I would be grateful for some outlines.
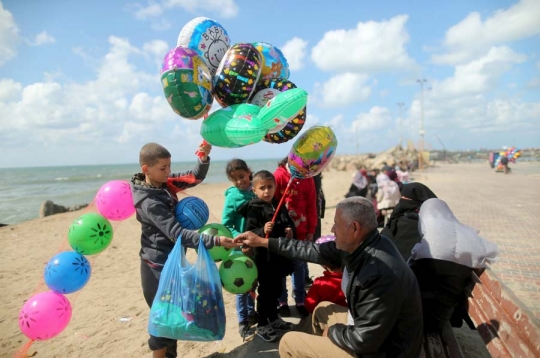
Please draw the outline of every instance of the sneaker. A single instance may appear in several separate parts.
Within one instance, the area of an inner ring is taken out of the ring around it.
[[[248,321],[250,325],[253,325],[258,323],[258,317],[259,317],[257,312],[253,312],[248,315]]]
[[[305,305],[296,305],[296,306],[297,311],[301,317],[306,317],[310,314],[309,313],[306,308]]]
[[[312,285],[313,283],[313,279],[311,277],[307,277],[305,280],[305,286],[308,287]]]
[[[269,325],[262,326],[258,326],[257,329],[257,335],[263,339],[265,341],[270,342],[275,341],[278,337],[271,324],[267,324]]]
[[[271,322],[270,321],[270,326],[274,329],[280,331],[292,331],[294,328],[294,324],[287,322],[280,318],[277,318],[277,319]]]
[[[250,322],[244,321],[239,323],[239,333],[241,337],[245,340],[250,337],[254,335],[254,332],[251,327],[249,323]]]
[[[290,317],[291,313],[289,306],[286,304],[282,304],[284,305],[280,305],[278,309],[278,312],[281,317]]]

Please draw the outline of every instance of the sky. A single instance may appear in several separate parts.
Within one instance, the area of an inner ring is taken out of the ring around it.
[[[189,120],[175,114],[164,97],[160,82],[159,68],[165,54],[175,46],[179,32],[191,19],[202,16],[215,20],[227,30],[232,43],[265,41],[281,49],[288,61],[291,81],[309,93],[305,129],[315,125],[331,126],[338,139],[337,154],[377,153],[401,143],[419,144],[422,126],[426,149],[468,150],[514,146],[521,148],[540,147],[540,0],[370,1],[334,1],[160,0],[143,1],[87,0],[0,0],[0,168],[21,167],[137,163],[140,147],[149,142],[158,142],[171,150],[173,162],[195,161],[194,153],[202,139],[200,135],[201,120]],[[282,144],[258,143],[237,149],[214,147],[211,154],[212,159],[225,160],[235,157],[248,160],[285,157],[291,149],[295,139]]]

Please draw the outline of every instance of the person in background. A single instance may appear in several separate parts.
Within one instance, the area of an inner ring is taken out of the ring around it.
[[[346,198],[354,196],[359,196],[366,197],[368,192],[369,186],[369,182],[366,169],[362,168],[362,169],[356,171],[353,175],[353,181],[350,187],[348,193],[344,195]]]
[[[258,272],[258,287],[257,306],[258,318],[257,335],[266,341],[274,341],[278,338],[275,331],[291,331],[295,326],[291,323],[285,321],[278,317],[278,300],[282,292],[282,279],[293,272],[293,264],[290,260],[270,252],[265,248],[257,247],[255,251],[255,261]],[[252,185],[256,198],[252,199],[239,210],[246,215],[246,231],[251,231],[261,236],[267,235],[291,238],[295,235],[295,226],[284,205],[279,209],[275,222],[273,220],[278,203],[274,196],[276,189],[274,176],[265,169],[254,174]],[[243,247],[242,251],[246,251],[249,247]]]
[[[390,172],[391,168],[387,167],[383,167],[383,170],[379,174],[376,179],[378,188],[376,200],[377,200],[377,208],[384,220],[388,220],[394,208],[398,203],[401,197],[400,190],[397,183],[389,178],[386,173]]]
[[[230,230],[234,237],[245,231],[246,221],[244,216],[239,211],[240,207],[252,199],[256,197],[251,185],[252,174],[246,162],[240,159],[233,159],[226,164],[226,173],[227,177],[234,185],[225,191],[225,200],[222,215],[222,224]],[[236,306],[239,325],[239,330],[240,336],[244,339],[254,334],[251,325],[256,324],[258,321],[254,300],[249,291],[245,293],[236,295]]]
[[[317,224],[314,235],[313,240],[315,241],[321,237],[321,232],[322,224],[321,219],[324,218],[325,208],[326,203],[324,193],[322,187],[322,172],[312,177],[314,181],[315,186],[317,201]],[[305,287],[308,287],[313,284],[313,280],[310,276],[309,271],[309,267],[306,263],[305,270]]]
[[[509,173],[509,169],[508,164],[509,160],[507,156],[502,154],[500,162],[503,167],[505,175]]]
[[[428,187],[420,183],[404,184],[401,194],[402,195],[398,203],[393,210],[387,223],[380,233],[391,239],[406,262],[410,258],[412,248],[421,240],[421,235],[418,228],[419,212],[421,206],[426,200],[437,197]]]
[[[305,302],[305,306],[309,313],[313,313],[316,306],[320,303],[326,301],[334,303],[344,307],[347,307],[346,299],[343,291],[341,288],[342,283],[343,269],[340,267],[332,265],[323,265],[324,270],[322,276],[316,278],[308,291]]]
[[[288,158],[286,157],[278,163],[278,166],[274,173],[277,187],[275,197],[278,202],[285,196],[284,203],[295,226],[296,230],[296,234],[293,238],[303,241],[312,241],[317,224],[317,198],[314,180],[312,177],[303,179],[293,178],[286,193],[285,191],[291,179],[291,175],[287,167]],[[304,317],[309,314],[304,306],[305,294],[305,272],[307,267],[307,263],[297,260],[293,260],[294,270],[292,276],[292,282],[293,294],[297,310],[300,315]],[[286,285],[286,278],[283,278],[283,288],[279,303],[279,309],[280,315],[285,317],[290,316],[291,312],[288,303],[288,291]]]
[[[344,266],[344,273],[341,287],[347,299],[347,308],[327,302],[320,303],[314,311],[311,332],[289,332],[282,337],[279,347],[280,357],[306,357],[315,358],[363,356],[380,357],[418,357],[421,351],[423,336],[420,294],[417,281],[413,273],[390,240],[378,233],[375,212],[370,201],[362,197],[353,197],[342,200],[337,206],[332,229],[336,240],[320,244],[283,238],[262,238],[248,231],[236,237],[234,241],[255,247],[265,247],[271,252],[291,258],[299,259],[324,265]]]
[[[467,287],[471,282],[473,269],[484,269],[487,264],[494,262],[498,255],[498,249],[496,245],[478,236],[477,230],[459,222],[445,202],[436,198],[425,200],[420,209],[419,217],[422,240],[414,246],[409,261],[409,265],[417,278],[421,293],[424,327],[425,332],[440,332],[449,320],[454,327],[461,327],[464,318],[469,320],[467,313]]]
[[[131,186],[137,221],[141,222],[141,249],[139,254],[141,258],[140,270],[143,293],[146,303],[151,307],[158,288],[160,278],[164,265],[178,238],[181,237],[183,246],[195,248],[201,239],[207,248],[220,245],[229,248],[235,248],[241,245],[233,243],[232,239],[221,236],[214,236],[202,234],[183,228],[175,217],[174,212],[178,199],[175,193],[181,190],[195,186],[205,179],[209,167],[211,146],[206,144],[199,147],[199,151],[203,153],[194,169],[183,173],[171,174],[171,154],[167,149],[156,143],[148,143],[141,148],[139,156],[141,172],[134,175],[131,180]],[[168,358],[177,357],[177,341],[172,339],[150,336],[148,343],[154,358]]]

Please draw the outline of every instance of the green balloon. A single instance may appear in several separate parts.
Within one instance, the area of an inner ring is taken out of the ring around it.
[[[258,106],[249,104],[236,104],[218,110],[209,115],[201,124],[200,134],[208,143],[219,147],[236,148],[261,141],[267,131],[263,128],[260,120],[257,115],[260,109]]]
[[[113,236],[113,229],[110,222],[100,214],[96,213],[86,213],[77,218],[71,225],[68,232],[68,241],[73,250],[83,255],[92,255],[100,253],[108,247],[112,240]]]
[[[211,235],[216,236],[224,236],[229,238],[233,238],[233,235],[228,228],[221,224],[217,223],[211,223],[204,226],[198,230],[199,233]],[[215,246],[208,250],[211,257],[215,262],[223,260],[227,258],[230,254],[230,250],[222,246]]]
[[[260,110],[258,116],[261,121],[262,126],[267,130],[271,130],[277,126],[286,124],[300,113],[306,105],[308,95],[306,91],[300,88],[294,88],[278,94],[264,105]]]
[[[210,110],[213,100],[211,93],[211,88],[207,89],[193,80],[194,72],[192,69],[174,69],[161,74],[161,81],[164,93],[169,104],[175,113],[185,118],[192,119],[197,119],[202,117]]]
[[[252,288],[257,279],[258,273],[257,268],[253,260],[249,257],[245,255],[234,255],[224,260],[221,264],[219,269],[219,273],[223,287],[228,292],[234,294],[239,294],[247,292]]]

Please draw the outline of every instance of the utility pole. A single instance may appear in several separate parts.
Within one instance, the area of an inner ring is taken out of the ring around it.
[[[424,133],[425,135],[424,128],[424,89],[423,85],[428,81],[425,79],[417,79],[417,81],[420,85],[421,89],[420,106],[420,152],[419,169],[423,169],[424,165],[423,161],[424,141]]]
[[[402,102],[397,103],[397,104],[399,108],[400,117],[399,128],[399,143],[400,147],[402,147],[403,133],[403,108],[405,104]]]

